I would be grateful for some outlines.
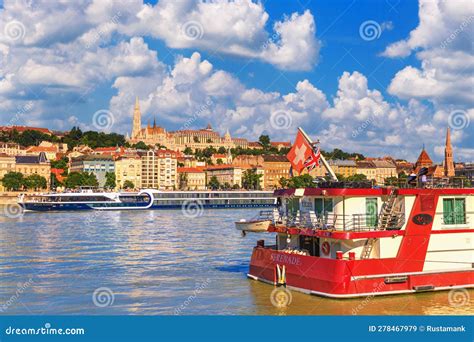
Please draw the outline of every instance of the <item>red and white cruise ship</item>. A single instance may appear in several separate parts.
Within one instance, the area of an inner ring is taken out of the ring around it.
[[[474,287],[474,188],[437,188],[429,189],[407,188],[307,188],[299,189],[276,190],[279,208],[275,213],[274,222],[268,227],[268,232],[276,233],[276,245],[266,247],[261,239],[253,250],[248,277],[275,285],[284,285],[291,289],[317,295],[338,298],[408,293]]]

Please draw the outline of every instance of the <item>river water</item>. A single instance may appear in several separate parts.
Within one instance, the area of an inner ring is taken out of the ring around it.
[[[273,305],[271,299],[273,287],[246,278],[251,251],[257,240],[265,238],[267,244],[275,241],[271,234],[248,234],[244,239],[234,227],[233,221],[254,216],[256,210],[204,210],[201,216],[194,217],[184,216],[181,211],[154,211],[27,213],[15,218],[7,217],[0,210],[0,314],[87,314],[110,315],[127,314],[150,315],[338,315],[473,314],[474,290],[453,294],[442,292],[342,300],[335,300],[291,292],[291,302],[287,307],[279,308]]]

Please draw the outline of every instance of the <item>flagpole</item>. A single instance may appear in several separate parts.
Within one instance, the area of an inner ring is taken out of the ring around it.
[[[322,153],[320,153],[320,159],[325,167],[329,173],[333,181],[338,181],[337,177],[332,169],[325,159]],[[312,140],[310,138],[304,131],[301,127],[298,127],[298,129],[312,146],[313,143]]]

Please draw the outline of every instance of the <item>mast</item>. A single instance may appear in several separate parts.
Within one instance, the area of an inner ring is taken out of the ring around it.
[[[329,173],[331,177],[332,180],[337,181],[339,181],[338,180],[334,172],[330,166],[325,159],[322,153],[320,153],[320,159],[323,164]],[[298,129],[303,135],[312,146],[313,144],[313,143],[311,139],[304,131],[301,127],[298,127]]]

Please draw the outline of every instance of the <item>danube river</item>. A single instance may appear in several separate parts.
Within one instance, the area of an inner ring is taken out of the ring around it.
[[[256,210],[204,210],[201,216],[193,218],[184,216],[180,210],[175,211],[26,213],[17,218],[6,218],[0,209],[0,314],[86,314],[109,315],[126,314],[149,315],[337,315],[473,314],[474,310],[471,305],[474,291],[461,293],[465,298],[449,298],[449,292],[342,300],[328,299],[292,292],[289,306],[281,308],[273,306],[271,298],[274,287],[245,278],[251,251],[257,240],[265,237],[267,243],[273,242],[273,236],[268,234],[249,234],[243,239],[232,222],[255,215]]]

